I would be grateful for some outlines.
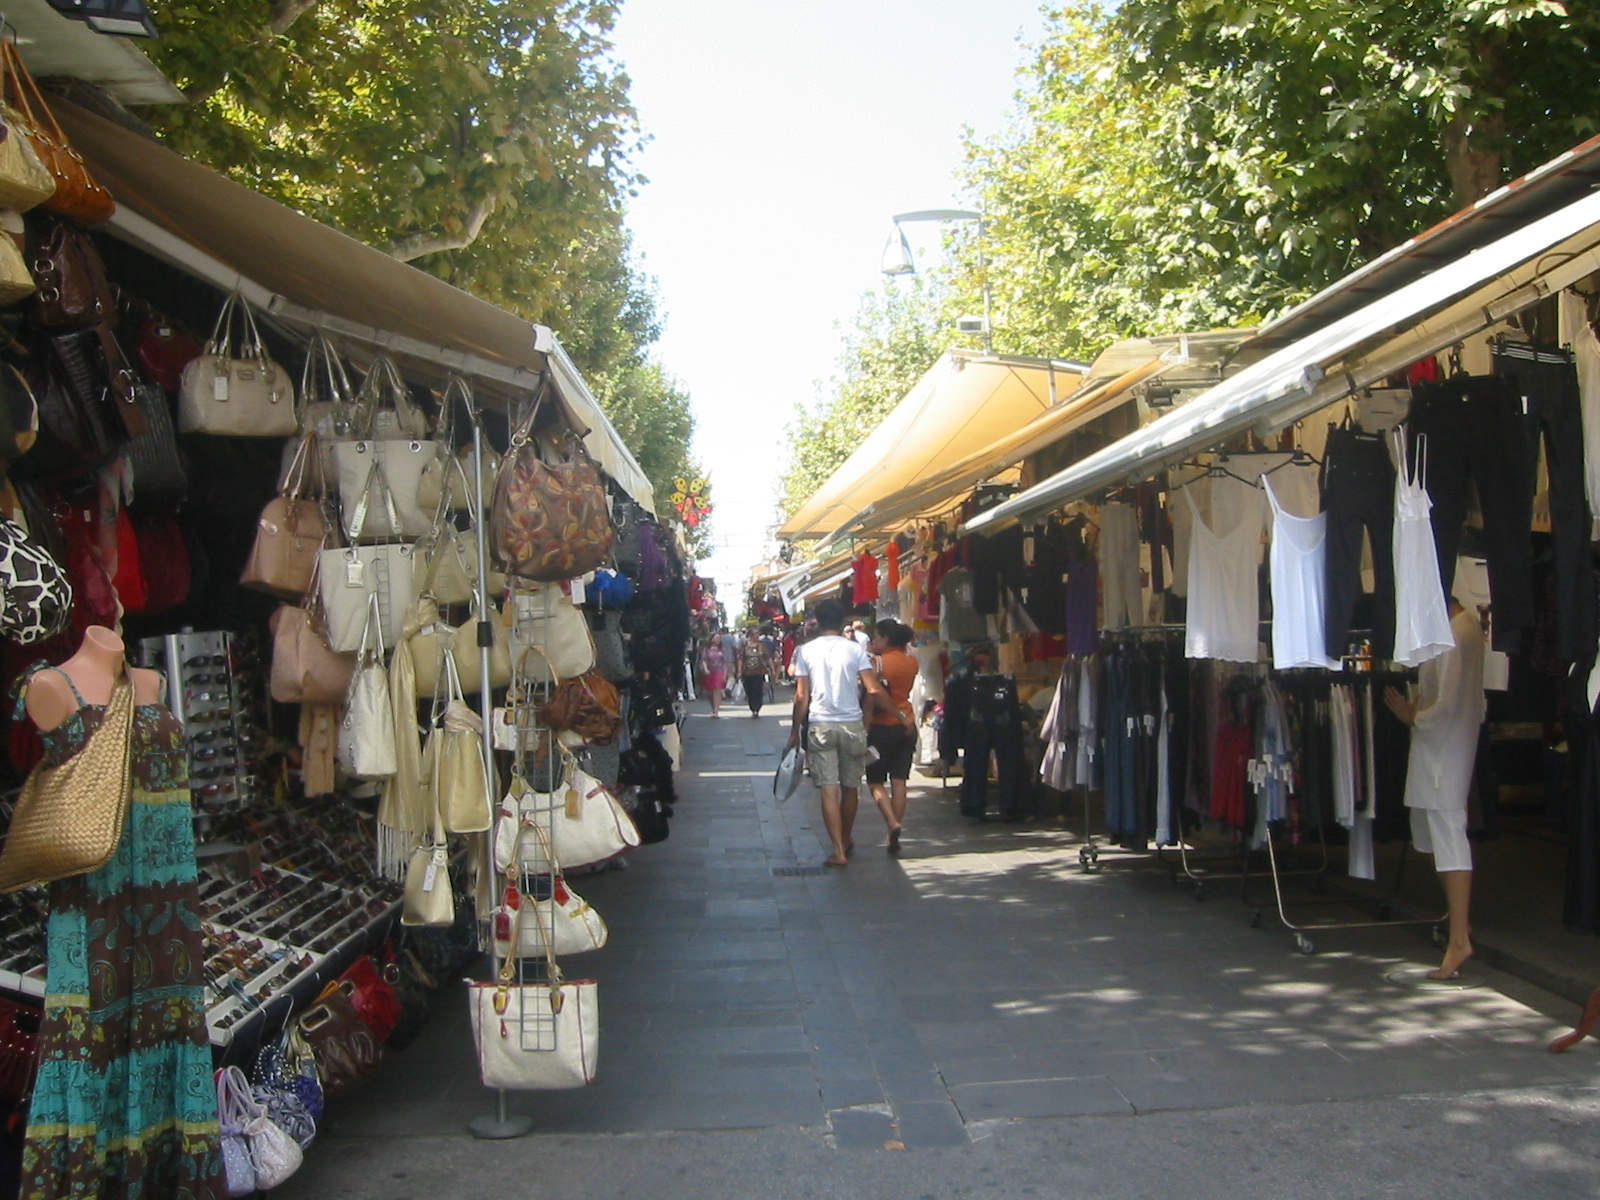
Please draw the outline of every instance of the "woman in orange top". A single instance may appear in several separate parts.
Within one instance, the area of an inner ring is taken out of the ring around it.
[[[907,801],[907,785],[916,745],[916,721],[909,697],[918,672],[918,661],[906,652],[914,633],[908,626],[891,619],[879,620],[871,646],[880,674],[894,706],[893,712],[875,712],[868,727],[868,746],[877,750],[877,759],[867,764],[865,776],[888,829],[887,849],[891,853],[898,853]]]

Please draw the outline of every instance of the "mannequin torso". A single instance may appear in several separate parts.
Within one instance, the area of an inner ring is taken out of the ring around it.
[[[103,626],[90,626],[75,654],[55,669],[41,670],[32,676],[27,689],[26,708],[29,717],[40,730],[49,730],[58,726],[79,708],[79,702],[72,689],[76,687],[85,703],[106,705],[125,668],[134,688],[135,702],[141,706],[160,702],[163,680],[157,671],[125,666],[125,644],[115,632]]]

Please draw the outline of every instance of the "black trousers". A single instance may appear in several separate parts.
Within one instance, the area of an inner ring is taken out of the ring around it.
[[[1327,517],[1325,549],[1325,651],[1333,658],[1346,653],[1356,605],[1362,594],[1361,569],[1363,530],[1371,543],[1375,580],[1371,628],[1374,653],[1386,659],[1393,652],[1395,608],[1392,544],[1393,540],[1395,471],[1382,436],[1344,428],[1331,429],[1325,451],[1322,479],[1322,504]]]
[[[1526,475],[1530,489],[1536,485],[1538,454],[1542,437],[1548,475],[1556,588],[1557,646],[1559,656],[1570,663],[1587,657],[1595,645],[1596,619],[1590,548],[1590,514],[1585,494],[1581,404],[1575,365],[1569,352],[1505,346],[1494,353],[1494,376],[1505,381],[1526,411]]]
[[[986,814],[988,764],[992,752],[996,764],[998,804],[1002,816],[1014,817],[1025,804],[1024,755],[1023,735],[1015,683],[1009,675],[976,676],[971,682],[970,706],[964,731],[963,768],[959,805],[962,815],[981,818]]]
[[[1504,380],[1491,376],[1459,376],[1436,383],[1419,383],[1414,389],[1409,421],[1413,454],[1425,453],[1426,487],[1433,506],[1432,521],[1441,577],[1448,595],[1452,588],[1462,529],[1469,509],[1470,485],[1475,483],[1484,522],[1484,544],[1493,610],[1494,649],[1517,652],[1534,620],[1531,541],[1532,486],[1527,447],[1528,438],[1520,400]]]
[[[763,705],[765,696],[766,675],[741,675],[741,680],[745,690],[747,702],[752,713],[758,713]]]

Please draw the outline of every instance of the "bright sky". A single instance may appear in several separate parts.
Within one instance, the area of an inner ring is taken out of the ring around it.
[[[631,206],[630,221],[645,272],[657,278],[666,326],[656,356],[691,392],[698,425],[696,450],[713,484],[715,554],[699,571],[714,578],[734,620],[742,610],[742,590],[775,522],[776,478],[787,457],[782,434],[795,402],[810,402],[834,371],[842,323],[849,324],[862,293],[885,284],[876,267],[894,213],[934,207],[973,207],[973,198],[956,191],[964,125],[986,136],[1006,127],[1018,70],[1044,27],[1036,0],[626,0],[614,37],[649,144],[639,166],[651,181]],[[937,254],[937,228],[907,229],[916,253]]]

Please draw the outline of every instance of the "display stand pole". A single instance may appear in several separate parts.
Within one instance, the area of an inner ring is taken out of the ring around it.
[[[474,522],[477,569],[475,588],[478,615],[477,646],[480,659],[480,681],[479,704],[484,732],[482,740],[489,811],[494,812],[496,775],[493,753],[493,703],[491,679],[491,654],[493,638],[488,592],[489,560],[486,521],[486,499],[483,486],[484,437],[478,408],[470,389],[463,387],[460,392],[471,422],[473,446],[472,490],[478,519]],[[497,1088],[495,1115],[476,1118],[469,1123],[469,1132],[476,1138],[487,1140],[507,1140],[527,1135],[535,1125],[531,1116],[509,1114],[505,1090]],[[485,855],[487,868],[491,874],[491,895],[499,896],[503,889],[492,851]],[[500,966],[491,938],[490,956],[493,975],[498,973]]]

